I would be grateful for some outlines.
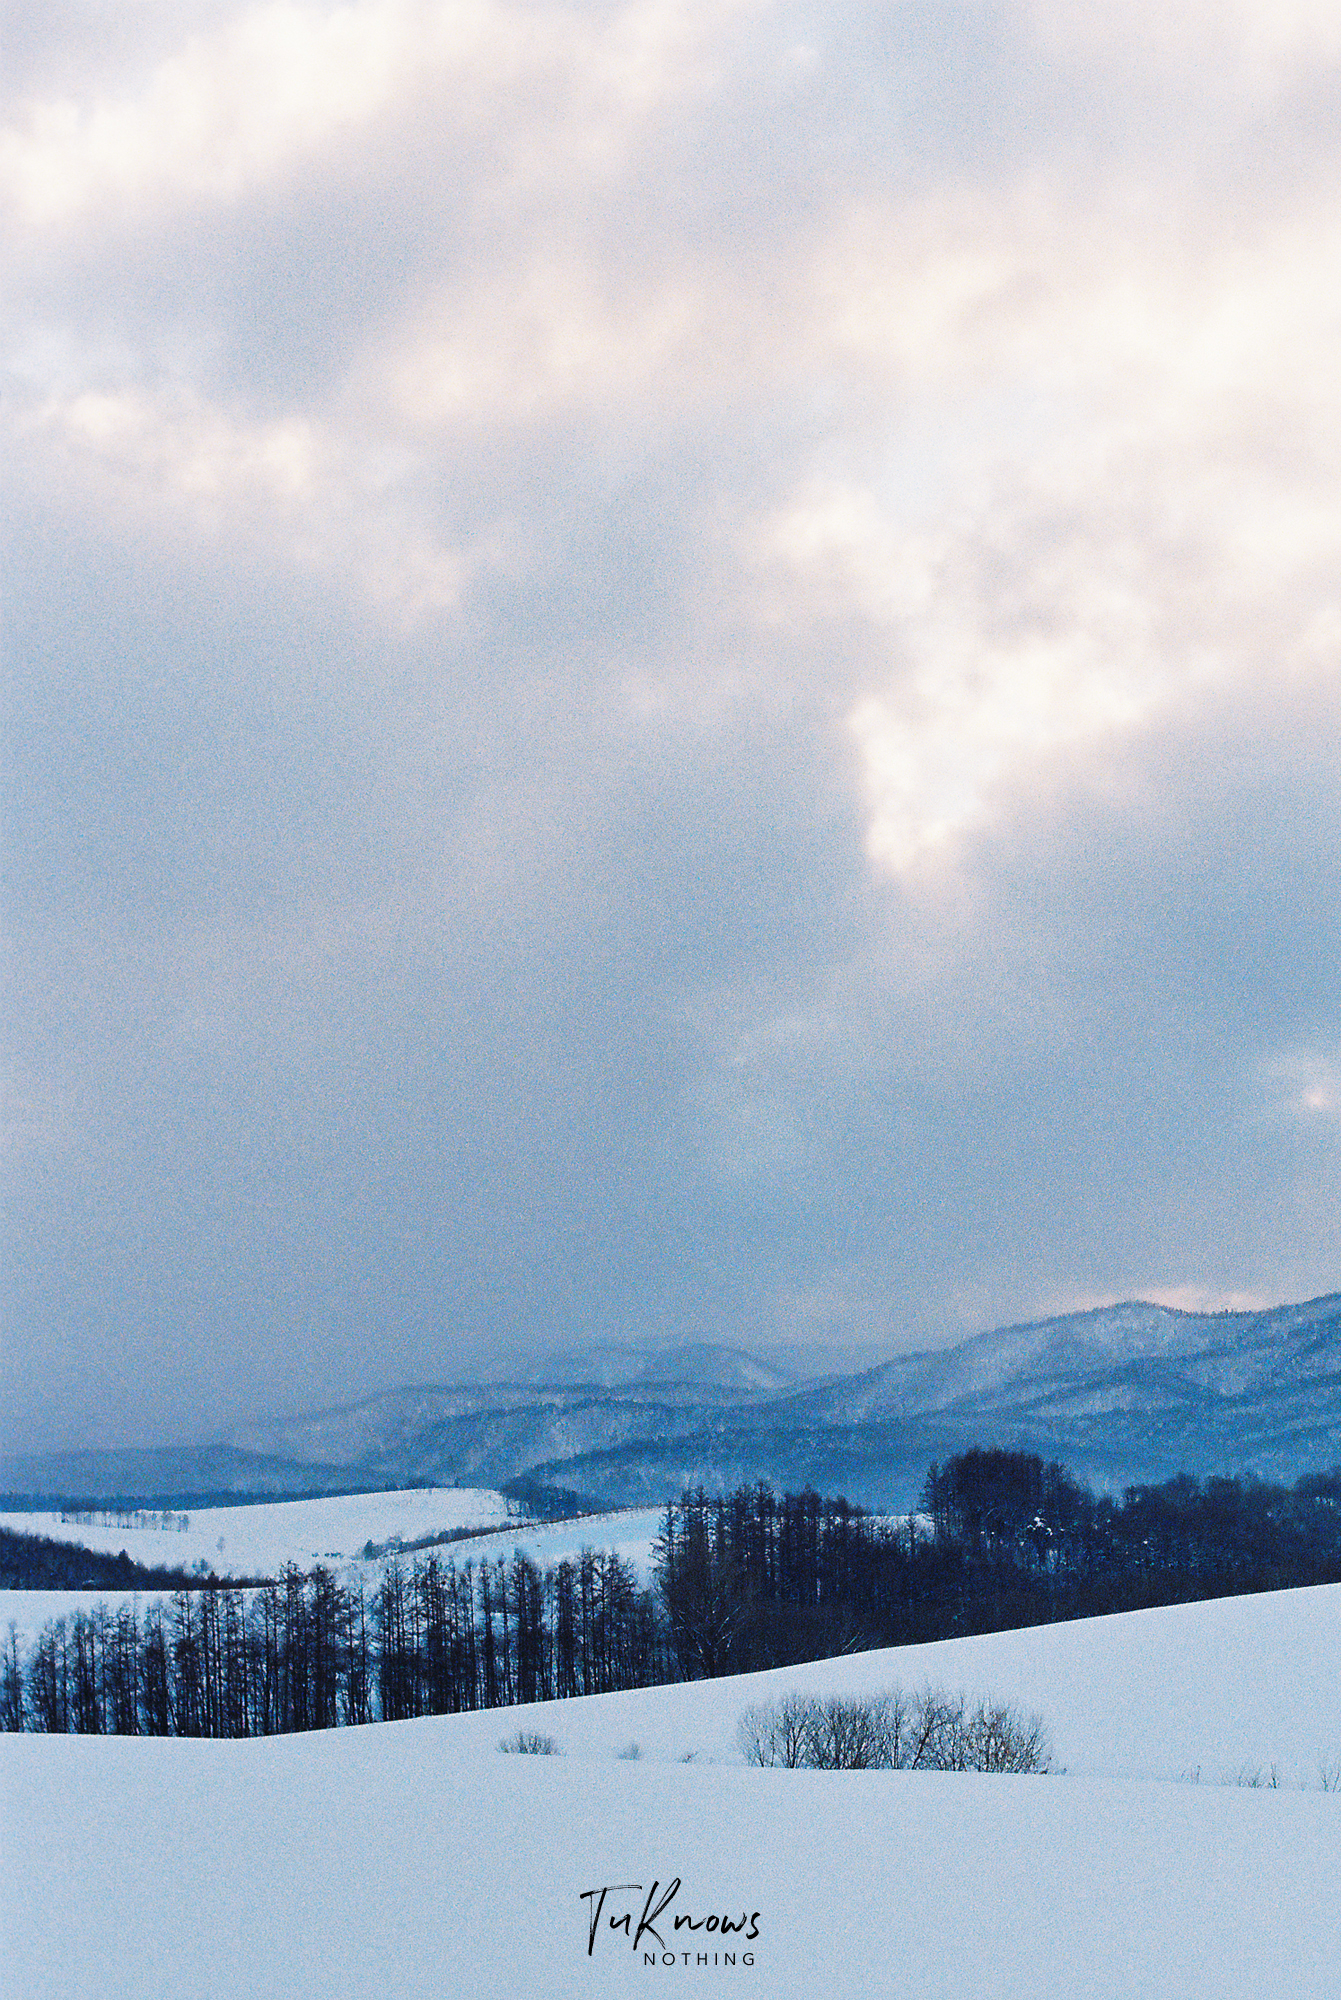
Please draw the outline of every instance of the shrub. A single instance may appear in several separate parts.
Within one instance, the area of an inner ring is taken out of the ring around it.
[[[737,1729],[737,1741],[748,1762],[763,1767],[780,1766],[794,1768],[806,1762],[805,1751],[808,1728],[816,1705],[812,1699],[790,1692],[781,1701],[750,1708],[741,1716]]]
[[[500,1751],[511,1754],[550,1756],[562,1754],[560,1747],[552,1736],[519,1729],[515,1734],[499,1743]]]
[[[807,1768],[856,1770],[898,1768],[905,1708],[901,1694],[861,1700],[838,1698],[813,1704],[803,1739],[803,1760]]]
[[[874,1697],[821,1699],[791,1693],[778,1702],[750,1708],[740,1718],[736,1738],[748,1762],[764,1767],[1046,1773],[1051,1767],[1051,1750],[1041,1719],[1007,1704],[981,1700],[970,1706],[965,1696],[926,1688],[916,1696],[897,1689]]]

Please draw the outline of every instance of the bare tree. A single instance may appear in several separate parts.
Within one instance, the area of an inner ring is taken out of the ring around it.
[[[824,1701],[795,1694],[744,1711],[737,1727],[737,1742],[748,1761],[757,1765],[852,1770],[905,1770],[1046,1773],[1051,1765],[1051,1751],[1040,1717],[1022,1714],[1011,1705],[981,1700],[971,1707],[963,1694],[927,1689],[912,1697],[898,1689],[866,1698],[834,1697]]]
[[[795,1768],[804,1763],[807,1737],[816,1706],[813,1699],[791,1691],[779,1702],[759,1705],[746,1710],[737,1725],[737,1741],[748,1762],[763,1767]]]
[[[0,1731],[19,1732],[25,1729],[27,1721],[27,1705],[22,1661],[20,1657],[16,1623],[10,1620],[0,1671]]]
[[[891,1711],[897,1703],[902,1718],[902,1696],[894,1695],[862,1699],[833,1698],[814,1707],[805,1735],[804,1760],[809,1768],[849,1770],[888,1769],[893,1765]]]

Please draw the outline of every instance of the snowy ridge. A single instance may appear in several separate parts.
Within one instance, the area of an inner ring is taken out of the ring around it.
[[[238,1434],[252,1456],[232,1446],[164,1454],[83,1454],[80,1486],[69,1454],[48,1475],[32,1460],[10,1486],[33,1493],[166,1491],[117,1483],[140,1476],[125,1461],[157,1457],[174,1465],[181,1488],[208,1489],[207,1469],[235,1488],[251,1465],[262,1489],[278,1467],[291,1490],[308,1473],[312,1486],[383,1486],[418,1481],[498,1488],[523,1475],[570,1490],[596,1506],[653,1505],[688,1481],[718,1491],[760,1478],[794,1489],[806,1484],[877,1507],[910,1505],[931,1462],[980,1442],[1038,1451],[1107,1487],[1191,1473],[1248,1473],[1285,1481],[1341,1461],[1341,1294],[1258,1313],[1196,1314],[1136,1301],[980,1334],[953,1347],[900,1356],[859,1374],[776,1390],[777,1370],[738,1350],[701,1344],[653,1355],[642,1349],[593,1349],[563,1359],[574,1374],[623,1374],[618,1382],[476,1383],[393,1390],[348,1406]],[[548,1375],[560,1364],[544,1356],[534,1372]],[[695,1380],[664,1380],[693,1367]]]

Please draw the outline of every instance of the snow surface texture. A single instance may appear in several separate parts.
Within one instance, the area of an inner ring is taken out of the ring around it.
[[[1093,1773],[1203,1769],[1203,1779],[1276,1758],[1304,1766],[1341,1739],[1341,1587],[1154,1611],[851,1658],[735,1680],[258,1743],[0,1738],[6,1829],[0,1871],[5,1995],[19,2000],[341,2000],[644,1994],[657,1987],[753,1993],[761,2000],[979,2000],[1261,2000],[1334,2000],[1341,1991],[1341,1801],[1336,1794],[1162,1783]],[[1046,1778],[759,1771],[724,1765],[742,1708],[791,1686],[827,1693],[922,1680],[1019,1699],[1043,1710],[1070,1775]],[[648,1965],[623,1932],[602,1928],[588,1957],[587,1889],[639,1882],[606,1906],[638,1916],[653,1881],[659,1897],[677,1876],[682,1886],[665,1915],[758,1912],[753,1966],[713,1964],[714,1934],[659,1928],[677,1963]],[[566,1757],[499,1756],[498,1739],[528,1724],[558,1737]]]
[[[465,1557],[509,1557],[516,1548],[530,1556],[542,1569],[566,1559],[575,1560],[584,1549],[617,1553],[635,1569],[642,1585],[652,1584],[653,1545],[664,1521],[664,1508],[625,1509],[548,1524],[525,1524],[481,1538],[459,1553]]]
[[[489,1489],[440,1488],[400,1490],[188,1510],[170,1509],[97,1510],[63,1521],[60,1513],[0,1513],[0,1525],[15,1532],[47,1537],[115,1555],[123,1550],[134,1560],[149,1567],[167,1566],[189,1570],[203,1563],[220,1576],[272,1575],[290,1560],[307,1569],[319,1562],[340,1563],[355,1558],[369,1540],[380,1545],[398,1536],[404,1543],[454,1529],[505,1524],[511,1517],[507,1498]]]
[[[928,1685],[1009,1701],[1043,1716],[1058,1764],[1073,1776],[1232,1782],[1246,1769],[1268,1774],[1274,1763],[1282,1785],[1316,1784],[1319,1762],[1341,1758],[1341,1586],[1321,1586],[851,1655],[762,1673],[470,1714],[451,1720],[461,1739],[484,1747],[521,1728],[548,1733],[569,1756],[597,1759],[616,1755],[634,1740],[648,1761],[739,1762],[734,1730],[742,1709],[788,1692],[855,1695]]]

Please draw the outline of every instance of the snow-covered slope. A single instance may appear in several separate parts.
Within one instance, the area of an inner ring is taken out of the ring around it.
[[[1060,1408],[1068,1398],[1120,1383],[1134,1388],[1143,1383],[1164,1401],[1178,1382],[1229,1397],[1305,1385],[1325,1389],[1341,1386],[1341,1294],[1260,1313],[1194,1314],[1145,1303],[1128,1303],[985,1333],[948,1349],[899,1357],[872,1371],[797,1399],[795,1405],[828,1422],[856,1422],[878,1417],[929,1417],[960,1409],[979,1411]]]
[[[862,1696],[898,1685],[912,1690],[928,1684],[1007,1700],[1045,1717],[1057,1763],[1076,1776],[1175,1780],[1197,1774],[1204,1783],[1232,1782],[1244,1771],[1276,1772],[1287,1787],[1316,1783],[1319,1763],[1341,1758],[1341,1586],[1326,1586],[1108,1616],[1025,1630],[867,1652],[750,1675],[506,1710],[507,1727],[535,1728],[553,1735],[567,1754],[587,1758],[613,1757],[632,1740],[653,1761],[739,1762],[734,1727],[743,1708],[789,1691]],[[499,1711],[458,1718],[460,1735],[487,1745],[503,1735]]]
[[[1189,1607],[787,1671],[822,1690],[926,1673],[945,1685],[975,1685],[1036,1700],[1077,1769],[1051,1778],[759,1771],[726,1764],[654,1762],[651,1754],[727,1754],[735,1717],[762,1681],[720,1682],[553,1705],[541,1719],[570,1745],[563,1758],[503,1757],[491,1746],[524,1715],[517,1710],[254,1743],[0,1738],[5,1827],[0,1867],[5,1993],[21,2000],[333,2000],[624,1996],[659,1988],[741,1991],[777,2000],[1262,2000],[1336,2000],[1341,1801],[1335,1794],[1208,1785],[1092,1774],[1141,1766],[1142,1745],[1181,1767],[1311,1757],[1324,1730],[1340,1731],[1341,1593],[1331,1589]],[[650,1938],[629,1935],[676,1883]],[[755,1933],[721,1936],[723,1913]],[[594,1938],[588,1920],[608,1884]],[[642,1760],[618,1757],[635,1740]]]
[[[978,1442],[1016,1446],[1062,1459],[1083,1476],[1109,1486],[1189,1472],[1248,1472],[1285,1481],[1341,1461],[1341,1294],[1259,1313],[1195,1314],[1134,1302],[982,1334],[953,1347],[896,1358],[859,1375],[779,1391],[776,1372],[735,1350],[705,1345],[656,1354],[634,1349],[589,1350],[575,1360],[603,1379],[595,1383],[493,1383],[402,1389],[282,1424],[252,1426],[219,1472],[235,1482],[243,1465],[281,1469],[288,1484],[308,1463],[314,1485],[400,1483],[413,1478],[498,1487],[524,1474],[611,1506],[658,1503],[687,1481],[717,1490],[762,1478],[794,1489],[806,1484],[879,1507],[914,1501],[929,1463]],[[79,1491],[64,1460],[59,1475],[31,1463],[20,1486],[25,1491]],[[85,1492],[123,1491],[129,1468],[97,1465],[89,1454]],[[184,1484],[208,1483],[190,1472],[190,1454],[178,1454]]]
[[[221,1576],[275,1575],[289,1561],[307,1570],[320,1561],[338,1565],[356,1557],[369,1541],[382,1545],[396,1538],[406,1543],[454,1530],[506,1524],[517,1512],[498,1491],[450,1488],[401,1490],[189,1510],[94,1510],[76,1513],[0,1513],[0,1527],[62,1541],[111,1554],[123,1551],[145,1567],[206,1568]]]

